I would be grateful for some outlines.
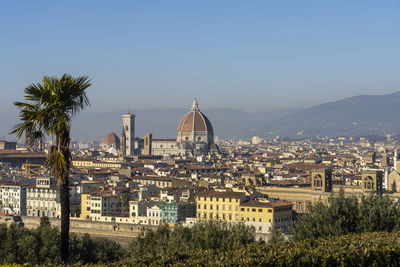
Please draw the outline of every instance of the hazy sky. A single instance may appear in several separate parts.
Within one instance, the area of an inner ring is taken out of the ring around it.
[[[42,75],[85,74],[92,78],[94,85],[88,93],[92,101],[92,111],[106,112],[127,108],[136,109],[162,107],[190,107],[193,96],[197,96],[200,106],[205,108],[224,107],[239,108],[248,112],[253,112],[292,107],[306,107],[321,103],[359,94],[383,94],[400,90],[400,1],[340,0],[329,1],[285,0],[215,1],[166,0],[154,1],[38,1],[0,0],[0,112],[6,113],[13,109],[11,102],[22,99],[24,87],[30,83],[40,81]]]

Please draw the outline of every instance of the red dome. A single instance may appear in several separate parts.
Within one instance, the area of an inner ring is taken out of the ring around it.
[[[213,129],[211,124],[209,120],[203,113],[199,111],[197,103],[197,101],[195,100],[192,108],[181,120],[178,127],[178,133],[187,132],[208,132],[209,134],[213,134]]]
[[[118,136],[113,132],[108,134],[107,135],[103,140],[102,144],[105,145],[109,146],[113,146],[117,148],[119,148],[120,144],[120,140]]]

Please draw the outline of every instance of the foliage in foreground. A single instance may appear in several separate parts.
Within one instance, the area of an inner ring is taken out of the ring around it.
[[[375,195],[363,196],[360,201],[354,197],[345,197],[344,193],[342,190],[338,195],[330,197],[328,204],[320,202],[310,208],[306,214],[300,216],[298,221],[293,224],[292,231],[292,238],[297,241],[312,238],[317,238],[321,237],[345,235],[351,233],[358,233],[384,231],[390,232],[400,230],[400,205],[391,201],[388,196],[382,197]]]
[[[28,263],[33,265],[38,264],[61,263],[60,250],[60,233],[58,229],[51,226],[47,217],[42,217],[40,226],[35,229],[28,229],[12,224],[8,228],[5,224],[0,225],[0,260],[0,264],[4,264],[17,263],[21,264]],[[78,262],[87,263],[108,262],[121,260],[124,253],[123,248],[116,242],[103,238],[92,239],[87,233],[81,238],[73,234],[70,237],[70,262],[74,263]]]
[[[225,251],[207,250],[201,250],[189,252],[176,252],[164,257],[150,256],[139,259],[128,259],[106,265],[110,266],[196,266],[300,266],[400,266],[400,232],[393,233],[381,232],[375,232],[373,233],[352,234],[341,236],[335,236],[326,238],[310,239],[300,241],[284,242],[272,244],[266,244],[255,243],[235,249]]]
[[[206,250],[218,250],[225,251],[235,249],[248,244],[255,242],[255,237],[253,229],[243,223],[233,224],[221,221],[205,220],[197,223],[191,228],[181,226],[177,226],[172,229],[165,225],[160,226],[154,232],[151,228],[142,233],[130,243],[128,251],[128,256],[132,258],[139,259],[147,257],[165,257],[177,253],[190,253],[191,251]]]

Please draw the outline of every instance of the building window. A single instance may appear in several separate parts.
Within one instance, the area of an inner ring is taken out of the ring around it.
[[[272,209],[268,209],[268,213],[272,213]]]
[[[253,207],[252,212],[256,212],[256,209],[254,208]]]
[[[262,212],[262,209],[259,209],[258,212]]]

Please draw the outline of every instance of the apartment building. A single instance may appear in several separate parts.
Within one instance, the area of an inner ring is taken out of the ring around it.
[[[100,216],[121,216],[121,211],[122,205],[121,196],[108,191],[103,191],[105,192],[100,192],[90,193],[90,220],[100,220]],[[87,194],[83,194],[83,198],[87,198],[80,200],[85,202],[83,208],[88,208],[87,205],[89,198]],[[88,212],[86,209],[84,216],[87,216]]]
[[[27,188],[27,216],[41,217],[46,216],[50,218],[59,218],[61,215],[61,210],[59,190],[55,180],[52,178],[45,177],[36,179],[36,184],[32,186]]]
[[[1,186],[1,190],[2,192],[1,197],[2,207],[4,212],[8,214],[25,216],[26,214],[26,187],[21,185],[17,183],[10,182]]]
[[[285,232],[292,221],[292,204],[284,201],[276,201],[271,199],[259,198],[255,199],[244,192],[222,191],[224,192],[212,191],[203,191],[198,194],[197,201],[197,219],[210,219],[221,220],[229,222],[243,222],[248,225],[253,226],[256,232],[263,234],[269,233],[273,225],[281,227]]]

